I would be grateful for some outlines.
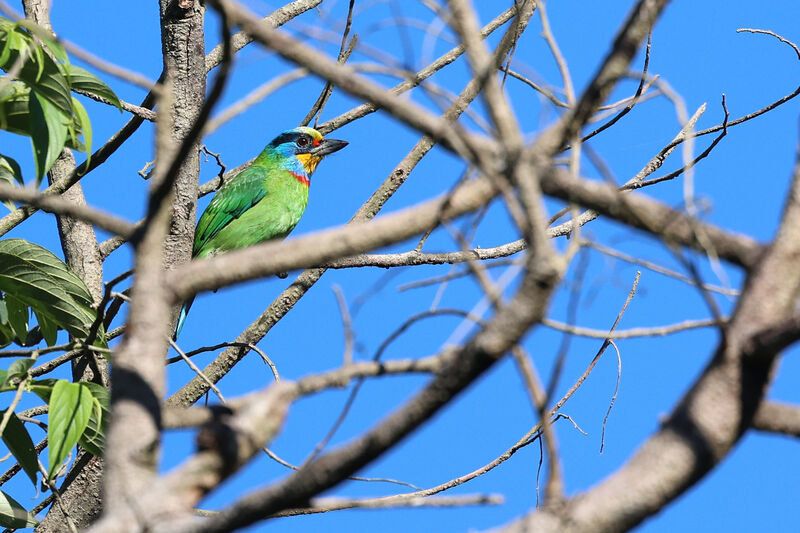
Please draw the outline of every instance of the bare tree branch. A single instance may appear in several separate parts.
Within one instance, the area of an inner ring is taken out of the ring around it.
[[[108,431],[105,457],[106,467],[103,483],[104,516],[111,517],[125,514],[133,498],[151,485],[156,474],[161,425],[160,418],[160,399],[164,394],[163,355],[167,347],[166,332],[169,321],[169,302],[163,295],[163,241],[167,233],[171,203],[165,200],[157,209],[156,214],[138,242],[135,262],[136,278],[131,292],[132,298],[128,320],[129,332],[116,352],[112,373],[113,384],[111,402],[113,416]],[[175,154],[173,142],[171,116],[163,112],[159,117],[157,145],[157,159],[164,162],[156,171],[153,182],[154,188],[166,178],[167,164]],[[167,109],[171,104],[171,82],[167,80],[160,102]]]
[[[725,456],[750,425],[762,400],[777,354],[775,346],[760,346],[752,340],[771,324],[792,318],[800,289],[800,274],[794,266],[795,258],[800,252],[800,241],[795,233],[800,223],[800,163],[799,159],[781,223],[774,241],[761,259],[753,265],[733,316],[724,331],[723,339],[705,370],[662,425],[619,470],[595,487],[568,500],[562,509],[532,513],[502,528],[503,532],[529,531],[626,531],[659,510],[690,487]]]
[[[755,414],[753,420],[753,429],[766,432],[780,434],[800,438],[800,406],[764,400],[761,404]]]

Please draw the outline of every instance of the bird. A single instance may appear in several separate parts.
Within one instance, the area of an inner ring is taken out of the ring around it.
[[[268,144],[250,166],[224,182],[201,216],[197,224],[193,244],[192,257],[198,259],[207,258],[274,239],[283,239],[296,227],[308,204],[310,179],[322,159],[348,145],[348,141],[326,138],[319,132],[311,127],[301,126],[281,133]],[[172,339],[177,340],[193,302],[193,297],[183,303]]]

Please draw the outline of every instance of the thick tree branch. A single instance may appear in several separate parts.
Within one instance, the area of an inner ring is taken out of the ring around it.
[[[766,432],[780,434],[800,438],[800,406],[764,400],[761,404],[755,414],[753,420],[753,429]]]
[[[276,28],[281,26],[298,16],[316,7],[323,2],[321,0],[295,0],[276,10],[268,16],[262,19],[264,23]],[[222,43],[213,48],[205,58],[205,65],[206,73],[220,65],[223,61],[224,56],[223,52],[224,48]],[[246,32],[241,31],[232,35],[231,42],[232,52],[236,53],[249,44],[253,42],[253,38],[249,36]]]
[[[164,296],[163,245],[168,229],[171,203],[168,198],[158,208],[150,224],[144,228],[136,250],[135,265],[136,277],[132,288],[126,336],[115,353],[112,373],[111,418],[107,434],[105,453],[106,469],[103,481],[104,504],[103,517],[127,516],[130,505],[137,495],[148,490],[156,476],[161,428],[160,406],[165,390],[165,382],[163,357],[167,347],[167,327],[169,323],[169,300]],[[158,163],[152,185],[154,189],[167,178],[164,173],[175,154],[171,116],[167,113],[160,113],[158,123],[156,153]],[[167,79],[159,102],[167,109],[171,106],[171,84]]]
[[[83,224],[87,223],[115,234],[129,239],[134,230],[134,225],[114,215],[96,209],[86,205],[85,200],[81,202],[73,201],[68,193],[72,191],[72,188],[59,195],[45,194],[29,188],[20,188],[5,182],[0,182],[0,199],[24,203],[47,212],[79,221]],[[95,280],[92,284],[92,291],[102,291]],[[58,172],[58,176],[63,178],[64,173]],[[54,181],[58,178],[53,174]],[[26,206],[18,209],[25,210]],[[74,157],[73,162],[72,168],[74,168]]]
[[[290,383],[279,383],[262,392],[231,402],[230,407],[221,407],[213,411],[212,420],[202,428],[197,438],[198,452],[174,470],[135,495],[130,495],[129,507],[108,515],[88,530],[93,533],[107,532],[120,533],[144,531],[165,532],[176,526],[172,520],[191,521],[192,511],[201,497],[242,466],[264,447],[280,430],[295,389]],[[139,509],[148,509],[147,513],[142,514]]]
[[[171,107],[162,111],[170,113],[171,117],[173,142],[176,146],[183,144],[198,119],[206,97],[206,69],[204,25],[204,6],[191,0],[188,10],[182,4],[169,0],[160,0],[161,39],[164,65],[163,70],[169,76],[174,94]],[[178,155],[180,162],[179,166],[172,162],[175,169],[170,194],[173,201],[169,227],[165,242],[164,266],[168,270],[187,262],[191,259],[197,203],[197,192],[200,163],[199,147],[201,140],[197,136],[185,148],[185,156]],[[152,212],[153,201],[160,204],[161,198],[151,197],[148,217]],[[161,171],[171,173],[172,169]]]
[[[198,438],[198,452],[170,473],[153,484],[148,491],[133,498],[128,509],[97,524],[91,531],[138,531],[142,524],[137,524],[136,509],[148,508],[148,515],[145,520],[152,531],[169,531],[176,527],[175,520],[179,523],[190,516],[194,508],[205,494],[252,459],[275,435],[281,426],[290,403],[303,396],[314,394],[326,389],[344,386],[357,377],[418,373],[441,374],[454,362],[449,353],[447,357],[433,356],[417,360],[398,360],[385,363],[371,362],[355,363],[332,371],[306,377],[296,382],[282,381],[263,391],[230,401],[223,406],[184,409],[168,408],[164,411],[164,427],[188,427],[203,425]],[[124,523],[128,529],[120,529],[120,523]]]
[[[763,250],[762,246],[749,237],[731,232],[710,224],[703,223],[646,196],[637,194],[624,194],[609,184],[586,180],[575,180],[563,171],[554,170],[548,173],[542,178],[541,185],[545,194],[592,209],[615,220],[645,231],[661,238],[668,243],[692,248],[701,251],[705,251],[703,243],[697,234],[701,234],[708,239],[718,257],[747,268],[752,267],[760,256]]]

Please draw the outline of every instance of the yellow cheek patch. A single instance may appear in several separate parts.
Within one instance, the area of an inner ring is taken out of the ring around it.
[[[301,162],[304,167],[307,174],[312,174],[315,170],[317,166],[322,159],[322,157],[316,157],[306,153],[307,154],[299,154],[295,157]]]

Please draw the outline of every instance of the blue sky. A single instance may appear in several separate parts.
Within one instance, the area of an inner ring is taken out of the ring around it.
[[[735,33],[741,27],[767,28],[797,42],[800,5],[793,2],[736,2],[672,2],[654,32],[650,68],[683,97],[690,114],[704,102],[709,105],[697,128],[711,127],[721,121],[720,97],[725,92],[732,119],[754,111],[796,88],[797,59],[790,48],[767,36]],[[621,341],[622,371],[620,390],[606,427],[604,453],[599,454],[602,421],[615,388],[617,361],[608,351],[585,384],[563,409],[589,434],[584,436],[563,420],[557,426],[568,494],[587,489],[618,468],[654,430],[704,366],[719,336],[711,329],[658,338]],[[329,272],[260,344],[287,380],[338,367],[343,353],[342,325],[332,287],[339,286],[351,305],[378,283],[382,287],[353,315],[358,358],[366,359],[407,316],[430,308],[439,286],[398,292],[398,285],[447,273],[449,266],[408,269],[390,273],[376,268]],[[512,361],[504,360],[429,423],[360,475],[396,478],[427,488],[471,471],[499,456],[536,422]],[[637,530],[652,533],[703,528],[721,531],[791,531],[790,512],[800,485],[797,443],[787,438],[750,433],[713,473]],[[798,103],[794,101],[730,131],[713,153],[695,169],[696,194],[706,220],[766,241],[775,229],[796,154]],[[502,493],[506,503],[495,507],[341,512],[279,520],[254,526],[248,531],[461,531],[487,529],[510,521],[534,506],[539,446],[533,444],[490,473],[452,491],[456,494]],[[333,133],[351,145],[324,162],[314,176],[309,207],[295,235],[345,223],[417,141],[417,134],[379,112]],[[158,13],[154,2],[55,2],[52,15],[55,32],[104,58],[155,79],[161,71]],[[256,155],[274,135],[299,123],[324,84],[309,77],[279,91],[204,140],[231,168]],[[578,91],[590,80],[632,2],[550,2],[549,19]],[[181,335],[184,350],[234,339],[298,274],[285,280],[267,279],[199,296]],[[630,179],[681,128],[671,103],[661,96],[641,104],[615,126],[590,142],[620,182]],[[453,47],[449,30],[436,42],[414,25],[378,25],[395,16],[429,22],[432,14],[417,2],[359,2],[353,28],[362,42],[391,54],[413,69]],[[82,181],[89,203],[137,221],[144,212],[146,183],[136,174],[153,156],[153,128],[146,123],[120,151]],[[662,325],[709,316],[697,290],[644,269],[639,290],[619,328]],[[602,329],[611,326],[629,290],[637,268],[591,252],[578,307],[577,324]],[[345,400],[347,391],[332,391],[297,402],[272,450],[291,463],[300,463],[329,429]],[[420,376],[384,378],[367,383],[333,444],[345,442],[384,416],[426,381]],[[391,212],[447,190],[464,170],[449,153],[435,148],[384,210]],[[234,72],[218,112],[291,66],[254,44],[238,54]],[[584,229],[584,236],[681,271],[663,244],[600,219]],[[461,322],[454,317],[437,317],[417,324],[388,349],[385,358],[422,357],[436,352]],[[514,68],[533,79],[560,86],[559,73],[541,37],[541,22],[536,16],[514,54]],[[262,456],[204,501],[202,508],[219,509],[242,493],[286,476],[287,469]],[[519,82],[509,79],[506,88],[528,140],[558,116],[553,106]],[[228,398],[267,386],[272,376],[258,357],[251,353],[219,384]],[[539,327],[524,342],[542,376],[548,376],[563,336]],[[517,238],[502,207],[495,204],[476,234],[475,244],[488,248]],[[558,390],[561,395],[584,370],[602,341],[574,338]],[[61,253],[53,216],[39,213],[7,236],[25,238]],[[308,12],[288,27],[296,31],[320,25],[341,29],[348,2],[326,0],[318,12]],[[786,353],[769,397],[799,403],[797,352]],[[470,310],[482,297],[472,280],[452,282],[441,295],[440,306]],[[111,136],[127,118],[115,110],[87,101],[97,144]],[[405,489],[389,484],[350,481],[329,495],[358,497],[394,494]],[[181,432],[165,438],[164,469],[177,465],[193,448],[191,432]],[[29,141],[0,132],[0,145],[32,174]],[[468,79],[465,65],[458,62],[432,80],[453,92],[459,92]],[[646,191],[669,205],[681,206],[684,184],[679,178]],[[565,321],[575,268],[553,302],[549,316]],[[130,249],[122,248],[106,262],[106,280],[131,267]],[[328,119],[361,103],[336,91],[321,118]],[[143,90],[100,74],[127,102],[140,103]],[[193,376],[189,368],[173,364],[168,373],[171,392]],[[477,1],[482,24],[494,17],[508,2]],[[457,248],[440,230],[425,245],[430,252]],[[35,494],[19,480],[6,487],[25,506]],[[207,27],[208,51],[217,43],[216,20],[210,15]],[[339,43],[311,39],[307,42],[332,56]],[[626,81],[615,91],[614,100],[634,93],[636,81]],[[250,1],[247,6],[265,15],[280,4]],[[680,153],[675,153],[656,176],[680,167]],[[213,160],[203,164],[201,183],[217,174]],[[699,263],[706,281],[723,285],[706,263]],[[741,284],[739,271],[725,266],[731,287]],[[435,103],[418,91],[411,98],[435,110]],[[586,159],[581,164],[587,177],[599,177]],[[388,249],[403,252],[416,246],[413,240]],[[733,301],[718,297],[723,312],[732,310]],[[352,62],[372,61],[368,55],[355,53]],[[707,136],[697,141],[697,153],[711,141]],[[387,86],[396,82],[385,76],[375,77]],[[195,362],[205,365],[214,355],[204,355]],[[631,67],[641,69],[641,53]],[[548,201],[551,214],[561,205]],[[485,116],[480,102],[472,108]]]

